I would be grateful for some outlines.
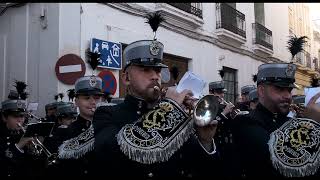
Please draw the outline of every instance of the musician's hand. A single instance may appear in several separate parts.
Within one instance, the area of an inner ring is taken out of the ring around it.
[[[212,141],[216,132],[217,128],[218,121],[217,120],[213,120],[211,123],[205,126],[196,126],[196,132],[199,140],[208,151],[210,151],[210,147],[213,147],[213,141]]]
[[[23,146],[27,146],[26,145],[31,143],[33,139],[32,137],[22,137],[18,143],[16,144],[19,149],[23,149],[25,147]]]
[[[184,101],[189,95],[190,98],[193,94],[191,90],[184,90],[180,93],[179,94],[176,90],[176,87],[168,87],[165,97],[168,98],[175,100],[179,105],[183,105],[182,104]]]
[[[304,116],[307,118],[315,120],[319,122],[320,122],[320,106],[316,104],[317,99],[320,97],[320,92],[318,93],[310,99],[309,104],[308,102],[306,109],[305,107]]]
[[[230,102],[228,103],[227,103],[225,108],[224,109],[222,113],[225,115],[229,114],[231,111],[232,113],[232,111],[235,106]]]

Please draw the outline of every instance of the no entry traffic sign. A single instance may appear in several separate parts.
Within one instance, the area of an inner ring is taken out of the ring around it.
[[[84,76],[86,69],[84,62],[78,55],[72,54],[67,54],[61,57],[60,57],[56,64],[55,69],[56,75],[59,80],[60,81],[65,84],[72,85],[76,82],[77,79]]]
[[[98,76],[102,79],[102,86],[103,92],[108,92],[113,95],[116,93],[117,86],[117,82],[112,72],[108,70],[104,70],[100,72]]]

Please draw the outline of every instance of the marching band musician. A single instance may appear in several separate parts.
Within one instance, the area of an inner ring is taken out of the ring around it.
[[[249,103],[250,101],[249,107],[249,111],[251,111],[255,109],[256,109],[256,107],[258,103],[258,97],[257,90],[256,88],[252,90],[251,90],[248,95],[249,97]]]
[[[44,143],[48,148],[50,152],[52,152],[56,153],[58,150],[58,146],[61,145],[61,137],[67,138],[67,135],[69,131],[70,130],[66,130],[72,122],[76,120],[77,115],[77,111],[73,103],[71,103],[63,102],[58,105],[56,115],[57,121],[52,131],[52,136],[45,139]]]
[[[25,122],[27,114],[26,113],[26,103],[27,93],[25,92],[26,84],[21,81],[16,81],[16,85],[18,96],[8,96],[13,99],[6,100],[2,102],[1,118],[0,127],[0,163],[0,178],[21,177],[37,177],[42,175],[42,171],[44,167],[45,159],[38,155],[34,153],[35,147],[32,146],[33,138],[31,137],[23,137],[24,131],[23,126]]]
[[[93,75],[89,76],[85,76],[78,79],[75,83],[75,105],[79,108],[79,112],[80,112],[75,121],[71,123],[68,127],[60,128],[52,138],[57,142],[52,144],[59,145],[51,148],[58,149],[58,154],[57,163],[48,170],[48,174],[55,176],[90,176],[90,167],[89,163],[91,158],[92,158],[93,138],[92,120],[97,104],[101,101],[102,91],[102,80],[100,77]],[[66,107],[61,109],[61,111],[65,110],[68,108],[72,116],[75,112],[75,109],[71,107],[73,105],[69,103]],[[98,59],[92,60],[96,62],[89,61],[89,62],[93,70],[97,67],[91,63],[97,63]]]
[[[230,124],[233,119],[232,119],[230,115],[234,109],[235,107],[230,101],[229,103],[224,100],[224,96],[227,91],[225,88],[224,83],[223,81],[216,81],[214,82],[210,82],[209,85],[209,94],[212,94],[218,97],[220,102],[219,109],[217,117],[217,119],[220,119],[217,130],[216,137],[217,147],[219,148],[220,152],[221,158],[223,161],[221,162],[222,170],[226,170],[226,172],[223,171],[223,176],[225,176],[229,173],[229,169],[227,167],[231,165],[227,163],[226,162],[229,157],[225,155],[228,154],[227,151],[230,151],[230,144],[233,142]],[[221,78],[223,78],[223,74],[224,74],[222,70],[220,70],[219,74],[220,74]]]
[[[270,63],[260,65],[258,69],[257,80],[257,90],[259,102],[255,110],[251,111],[249,115],[239,116],[234,123],[233,129],[235,149],[230,155],[230,156],[234,155],[234,160],[228,163],[235,164],[237,168],[232,170],[231,172],[239,173],[234,176],[243,176],[248,178],[265,176],[263,177],[283,177],[284,175],[288,177],[294,177],[300,173],[306,175],[313,167],[312,163],[308,166],[308,169],[298,167],[295,161],[288,161],[288,164],[284,165],[280,162],[288,160],[293,156],[288,156],[284,153],[280,156],[275,156],[273,152],[277,150],[284,150],[292,148],[290,144],[274,143],[275,140],[279,139],[279,134],[273,134],[283,128],[286,129],[286,125],[290,125],[290,119],[287,115],[292,101],[292,97],[291,93],[292,89],[297,87],[295,84],[295,77],[296,65],[289,63]],[[309,162],[313,162],[317,161],[310,159]],[[291,130],[287,129],[285,132],[289,132]],[[308,151],[299,151],[303,153]],[[293,139],[295,136],[291,136]]]
[[[241,88],[241,102],[238,102],[236,106],[236,107],[242,111],[249,111],[250,109],[250,100],[249,93],[252,89],[253,90],[257,88],[253,85],[247,85],[242,87]]]
[[[122,75],[123,82],[126,86],[127,92],[124,102],[114,106],[102,106],[98,108],[94,116],[93,124],[95,137],[95,175],[113,177],[136,177],[146,179],[150,178],[169,177],[189,177],[206,176],[213,171],[217,173],[215,160],[216,156],[213,138],[216,128],[216,120],[204,127],[195,127],[197,133],[189,135],[192,136],[181,146],[180,142],[184,141],[188,134],[192,131],[185,126],[181,131],[176,131],[172,134],[167,134],[166,128],[173,128],[166,123],[178,121],[166,119],[156,122],[159,119],[155,119],[151,122],[148,118],[153,118],[166,116],[165,111],[172,111],[167,109],[174,106],[169,105],[159,108],[162,102],[160,98],[161,94],[161,68],[168,68],[162,63],[163,55],[163,44],[155,39],[153,40],[142,40],[131,43],[125,48],[123,58],[127,62]],[[169,87],[165,96],[170,99],[180,106],[192,94],[190,90],[185,90],[179,93],[173,88]],[[125,129],[130,126],[134,123],[135,130],[146,138],[146,147],[142,144],[126,144],[126,140],[130,141],[132,138],[125,139],[126,135],[137,137],[133,134],[127,134]],[[170,144],[156,150],[148,145],[155,143],[154,141],[150,140],[148,131],[143,130],[147,128],[151,129],[151,125],[154,133],[158,134],[159,138],[165,141],[166,137],[173,140],[166,143]],[[161,19],[160,15],[156,13],[148,17],[154,17]],[[177,151],[176,146],[182,147]],[[188,124],[193,121],[184,121]],[[144,125],[138,126],[139,122]],[[156,32],[157,27],[152,31]],[[173,155],[168,158],[168,154]],[[99,165],[104,163],[104,167]],[[158,153],[158,156],[152,156]],[[183,114],[179,111],[181,114],[180,119]]]

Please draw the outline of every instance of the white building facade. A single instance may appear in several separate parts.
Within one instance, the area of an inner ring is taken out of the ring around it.
[[[65,84],[59,81],[55,74],[55,64],[61,56],[72,53],[78,55],[85,61],[85,51],[89,46],[91,38],[96,38],[108,41],[121,43],[124,47],[128,44],[137,40],[154,38],[151,29],[144,18],[148,12],[159,11],[165,16],[166,21],[159,27],[156,38],[164,44],[165,61],[171,66],[177,66],[180,71],[179,79],[187,69],[197,74],[207,82],[220,81],[218,70],[223,69],[227,72],[224,78],[228,88],[227,100],[234,102],[239,95],[241,86],[253,84],[252,75],[257,73],[257,69],[260,64],[268,62],[290,61],[290,55],[286,47],[289,34],[288,27],[288,5],[284,3],[277,4],[269,3],[138,3],[28,3],[6,8],[0,16],[0,96],[1,102],[6,98],[13,84],[14,79],[26,81],[30,95],[29,102],[39,102],[38,115],[44,115],[44,105],[52,101],[55,94],[66,91],[74,86]],[[117,81],[117,90],[114,97],[124,96],[125,91],[119,76],[120,70],[107,69],[113,73]],[[86,75],[92,75],[87,65]],[[202,93],[208,94],[208,85]]]

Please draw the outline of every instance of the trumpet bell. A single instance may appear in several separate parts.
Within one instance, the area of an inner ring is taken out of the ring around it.
[[[218,97],[217,97],[213,95],[206,95],[199,100],[196,105],[193,112],[195,123],[199,126],[205,126],[209,124],[210,124],[211,121],[215,119],[219,110],[219,106],[220,102],[218,101]]]

